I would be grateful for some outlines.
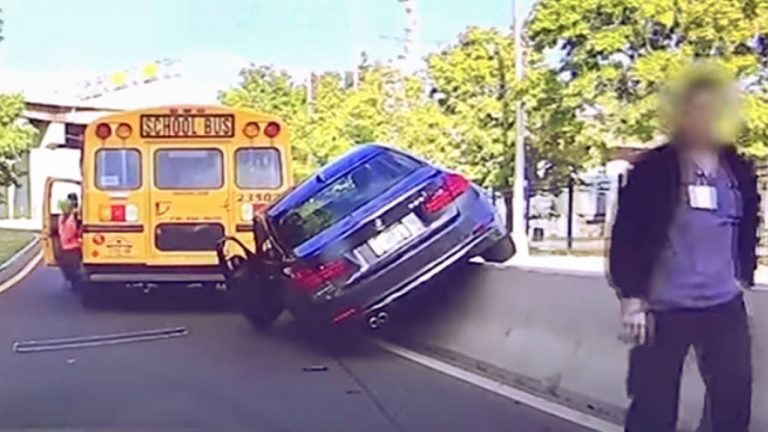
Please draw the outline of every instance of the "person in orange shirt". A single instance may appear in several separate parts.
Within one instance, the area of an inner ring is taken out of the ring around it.
[[[79,201],[76,194],[71,193],[61,205],[62,214],[59,216],[58,229],[61,248],[61,252],[58,259],[59,266],[68,284],[73,288],[77,287],[80,277],[80,267],[82,260],[82,245],[81,226],[79,214]]]

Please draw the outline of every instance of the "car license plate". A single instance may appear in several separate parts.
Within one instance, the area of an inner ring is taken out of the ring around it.
[[[392,225],[376,236],[368,240],[368,244],[372,251],[378,256],[383,255],[393,250],[403,244],[423,230],[423,226],[415,215],[410,214],[401,221]]]

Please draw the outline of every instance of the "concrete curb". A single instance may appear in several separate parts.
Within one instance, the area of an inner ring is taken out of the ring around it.
[[[20,250],[0,265],[0,286],[10,279],[14,276],[39,254],[41,249],[40,238],[37,236]]]
[[[479,260],[473,260],[472,263],[499,270],[512,269],[517,269],[529,272],[559,275],[585,277],[598,277],[607,275],[607,269],[585,268],[561,267],[558,266],[516,261],[511,261],[504,263],[489,263]],[[768,274],[760,272],[755,275],[755,282],[754,291],[768,292]]]

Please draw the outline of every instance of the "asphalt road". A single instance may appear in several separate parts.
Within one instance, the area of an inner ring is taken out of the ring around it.
[[[73,293],[66,290],[57,270],[40,267],[16,286],[0,295],[0,430],[157,431],[297,431],[302,432],[379,431],[456,432],[515,431],[581,431],[585,429],[396,356],[363,341],[340,351],[306,339],[287,319],[266,335],[254,332],[246,321],[226,307],[223,296],[186,291],[149,295],[122,295],[95,309],[85,309]],[[185,325],[189,335],[174,339],[62,351],[20,354],[11,349],[15,341],[123,332]],[[313,365],[327,366],[327,371],[305,372],[303,368]]]

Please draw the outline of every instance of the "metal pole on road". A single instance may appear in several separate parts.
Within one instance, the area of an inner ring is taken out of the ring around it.
[[[516,129],[515,152],[515,165],[513,195],[513,237],[517,251],[517,255],[525,257],[529,254],[528,242],[526,230],[525,197],[525,119],[522,100],[518,100],[516,104]],[[524,74],[524,62],[522,38],[524,20],[522,14],[521,2],[517,0],[512,0],[514,15],[514,37],[515,59],[515,70],[516,80],[518,84],[522,81]]]

